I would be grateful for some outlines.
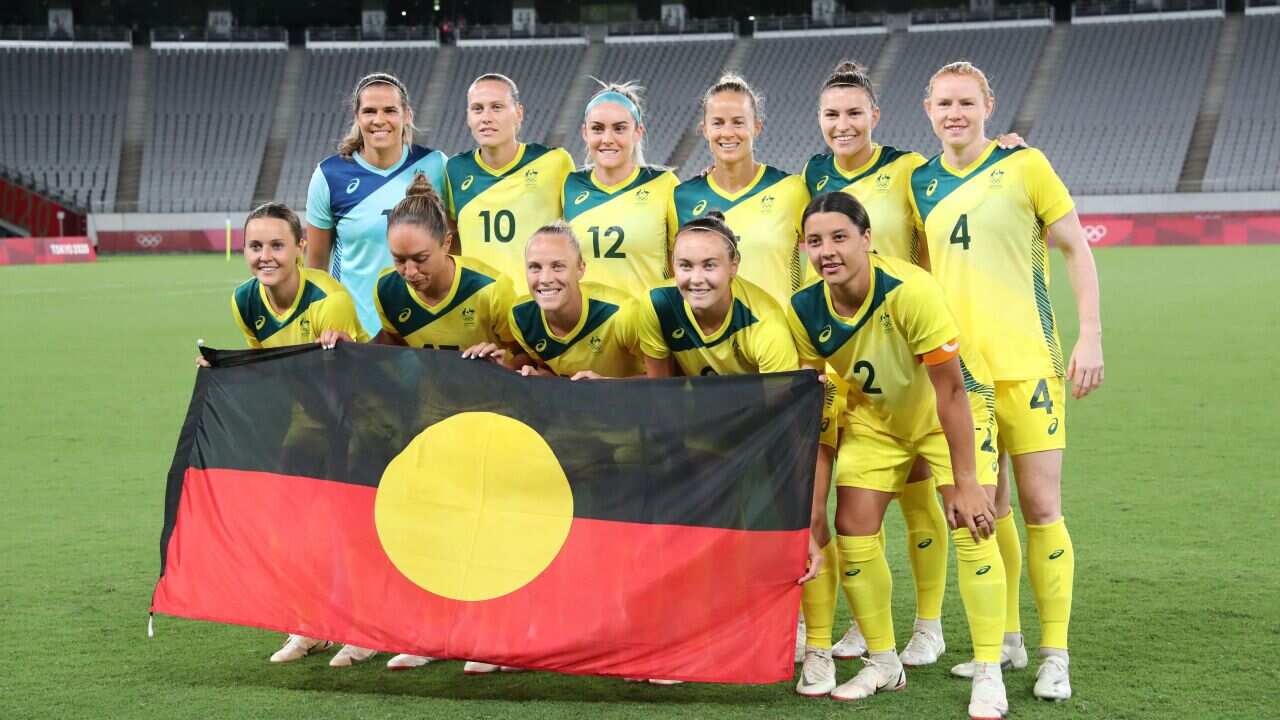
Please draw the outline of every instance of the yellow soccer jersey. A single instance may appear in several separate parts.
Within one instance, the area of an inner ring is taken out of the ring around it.
[[[824,362],[849,382],[853,419],[910,443],[940,429],[933,386],[922,358],[940,349],[949,355],[959,350],[966,385],[975,413],[975,427],[988,425],[994,408],[994,392],[985,363],[977,352],[952,346],[961,335],[936,280],[925,271],[903,260],[869,254],[872,271],[871,285],[863,305],[852,318],[839,315],[832,306],[827,284],[817,280],[792,296],[787,318],[802,363],[817,368]]]
[[[931,270],[942,286],[963,334],[986,357],[995,380],[1018,380],[1064,375],[1063,355],[1049,294],[1049,266],[1044,228],[1068,214],[1075,207],[1068,191],[1040,150],[1028,148],[1001,149],[993,142],[971,166],[960,171],[947,166],[939,154],[912,173],[912,201],[927,240]]]
[[[463,349],[482,342],[509,343],[513,341],[508,322],[508,315],[514,295],[510,280],[484,263],[468,258],[454,258],[455,268],[452,288],[442,301],[434,306],[428,304],[391,268],[384,270],[378,279],[375,291],[375,304],[385,330],[400,336],[409,346],[442,349]]]
[[[477,150],[452,157],[446,165],[446,205],[458,226],[462,255],[480,260],[517,282],[524,282],[524,248],[529,237],[539,228],[562,217],[561,194],[565,177],[574,170],[572,160],[566,150],[529,143],[520,145],[515,157],[506,167],[495,169],[484,164]]]
[[[266,290],[256,278],[244,282],[233,292],[231,300],[232,314],[251,348],[269,348],[316,342],[324,330],[340,330],[358,342],[364,342],[369,339],[359,322],[352,298],[341,284],[323,271],[314,269],[300,269],[301,277],[297,294],[290,308],[278,315],[273,309],[266,295]]]
[[[634,297],[640,297],[670,276],[669,242],[675,222],[670,203],[672,192],[679,181],[671,171],[638,166],[629,178],[613,187],[602,186],[593,177],[590,169],[571,173],[565,180],[563,194],[563,216],[571,225],[582,246],[583,256],[587,263],[587,279],[619,289]]]
[[[843,378],[834,372],[827,372],[824,390],[824,400],[822,418],[820,426],[820,443],[833,449],[838,449],[840,432],[847,422],[846,417],[849,386]]]
[[[763,289],[782,307],[793,292],[799,288],[808,273],[800,252],[801,218],[809,199],[803,178],[762,164],[754,180],[739,192],[730,194],[719,189],[709,174],[685,182],[676,187],[672,200],[673,214],[677,221],[671,230],[672,238],[680,225],[714,210],[722,211],[727,223],[740,238],[739,276]]]
[[[720,329],[708,334],[703,332],[676,287],[669,284],[651,290],[644,301],[637,303],[636,321],[641,349],[646,356],[661,360],[673,355],[685,376],[712,375],[735,375],[791,371],[799,368],[795,347],[787,328],[784,313],[768,293],[748,281],[737,278],[732,283],[733,304]]]
[[[816,155],[807,162],[802,175],[811,196],[838,191],[852,194],[867,210],[872,229],[872,248],[882,255],[918,262],[917,228],[909,195],[912,170],[926,163],[923,155],[887,146],[876,145],[867,164],[848,173],[839,168],[832,153]]]
[[[531,357],[561,376],[571,376],[577,372],[589,370],[606,377],[627,377],[645,374],[633,320],[632,298],[621,291],[598,283],[582,282],[583,309],[578,324],[565,336],[557,336],[546,324],[544,314],[530,296],[522,297],[511,309],[510,326],[516,340]]]

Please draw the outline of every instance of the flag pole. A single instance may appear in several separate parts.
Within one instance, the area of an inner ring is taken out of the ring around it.
[[[230,262],[231,257],[232,239],[232,227],[230,218],[228,216],[225,220],[225,258],[226,262]]]

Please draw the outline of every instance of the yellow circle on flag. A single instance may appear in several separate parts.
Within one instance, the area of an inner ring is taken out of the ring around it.
[[[475,601],[496,598],[528,584],[550,565],[567,539],[573,515],[573,497],[565,473],[551,448],[539,433],[520,421],[492,412],[464,412],[433,424],[415,437],[384,471],[375,500],[375,524],[382,547],[396,568],[415,584],[430,592],[456,600]]]

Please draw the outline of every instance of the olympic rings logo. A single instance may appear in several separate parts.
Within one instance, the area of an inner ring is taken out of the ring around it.
[[[153,249],[159,246],[162,242],[162,236],[155,234],[141,234],[134,237],[138,246],[147,249]]]

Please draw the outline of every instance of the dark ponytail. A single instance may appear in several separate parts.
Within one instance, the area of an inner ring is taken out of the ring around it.
[[[878,103],[874,87],[865,67],[853,61],[843,60],[833,70],[822,86],[821,91],[823,92],[830,88],[847,87],[861,88],[866,92],[871,102],[872,107],[877,107]]]
[[[861,234],[871,229],[870,219],[866,209],[853,195],[843,192],[833,192],[820,195],[812,199],[804,211],[802,218],[802,228],[811,215],[822,213],[838,213],[846,216]]]
[[[418,173],[413,182],[406,190],[405,198],[398,203],[390,213],[387,222],[388,230],[398,225],[405,224],[417,225],[424,229],[443,245],[448,234],[448,223],[443,203],[439,195],[423,173]]]
[[[689,221],[680,227],[676,235],[676,241],[678,242],[680,235],[690,232],[698,232],[715,234],[725,242],[731,261],[736,261],[740,259],[739,247],[739,238],[726,223],[723,213],[713,210],[702,216]]]

